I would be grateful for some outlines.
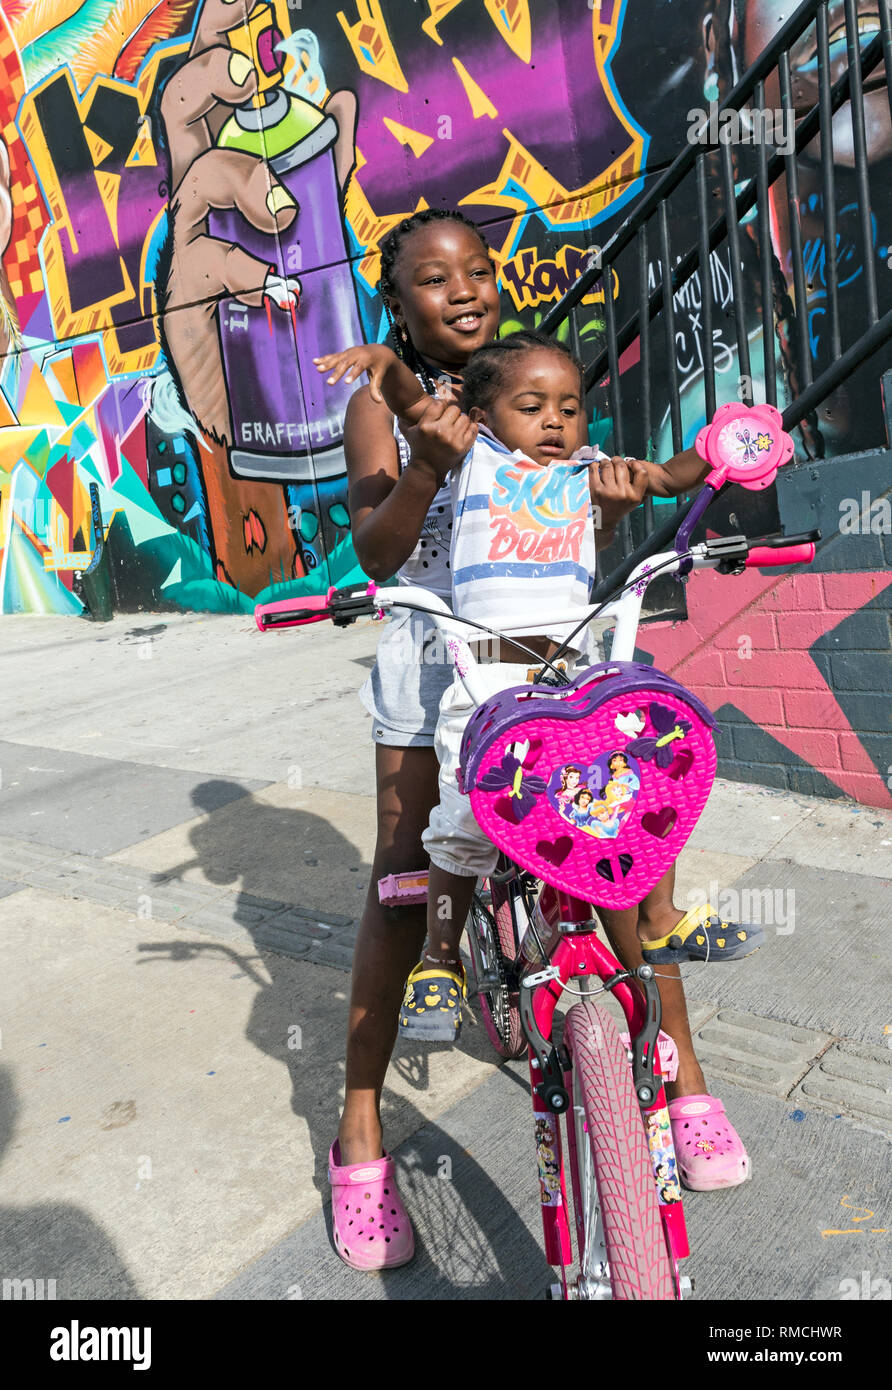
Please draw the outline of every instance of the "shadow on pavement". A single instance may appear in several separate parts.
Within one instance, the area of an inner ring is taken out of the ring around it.
[[[0,1205],[0,1299],[29,1299],[139,1300],[143,1296],[111,1241],[99,1224],[81,1208],[65,1203],[48,1202],[38,1205],[19,1207]],[[20,1107],[10,1069],[0,1067],[0,1158],[13,1141]]]
[[[344,974],[344,1008],[333,1020],[330,991],[308,1000],[302,990],[302,1010],[296,1010],[294,980],[303,963],[258,946],[256,956],[221,942],[170,941],[143,948],[186,962],[208,951],[226,954],[257,986],[246,1031],[248,1041],[289,1070],[292,1112],[306,1122],[315,1163],[313,1182],[326,1204],[324,1232],[322,1215],[311,1219],[288,1240],[305,1231],[315,1250],[315,1283],[332,1291],[308,1296],[427,1298],[459,1295],[464,1298],[527,1297],[529,1282],[540,1297],[550,1273],[539,1244],[520,1219],[510,1198],[460,1142],[432,1123],[405,1097],[385,1087],[381,1105],[385,1131],[397,1121],[399,1131],[412,1136],[397,1151],[400,1188],[414,1222],[417,1255],[410,1266],[371,1277],[345,1267],[334,1252],[330,1234],[330,1191],[327,1179],[328,1154],[340,1117],[349,976]],[[212,817],[191,830],[195,860],[211,883],[241,884],[234,919],[254,936],[257,898],[263,896],[269,876],[255,854],[239,858],[226,833],[226,824]],[[256,803],[251,812],[251,842],[267,846],[271,861],[279,862],[288,845],[298,857],[307,838],[315,842],[324,827],[327,855],[332,852],[342,870],[355,865],[366,881],[371,868],[333,826],[308,812]],[[429,1090],[430,1053],[444,1048],[398,1048],[391,1063],[394,1071],[413,1089],[423,1094]],[[507,1097],[518,1096],[520,1124],[531,1125],[526,1087],[509,1071],[497,1072]],[[489,1060],[493,1056],[482,1027],[466,1028],[458,1051]],[[258,1272],[258,1284],[237,1297],[288,1297],[281,1277],[274,1277],[274,1291],[260,1292],[265,1276]],[[536,1191],[533,1137],[521,1173],[530,1192]],[[200,808],[213,787],[212,805],[219,805],[219,781],[198,787],[192,795]],[[301,1048],[289,1047],[289,1030],[296,1022],[301,1028]],[[485,1148],[491,1134],[486,1116],[480,1115],[480,1139]],[[500,1138],[492,1158],[508,1145]],[[379,1291],[369,1295],[369,1278]]]

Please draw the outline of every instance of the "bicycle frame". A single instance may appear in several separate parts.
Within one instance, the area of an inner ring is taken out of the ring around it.
[[[543,944],[544,962],[531,970],[521,948],[514,964],[521,978],[521,1024],[527,1042],[533,1117],[555,1116],[550,1125],[558,1168],[558,1198],[539,1169],[542,1220],[546,1260],[559,1268],[566,1296],[566,1269],[573,1264],[573,1246],[567,1212],[566,1169],[557,1115],[567,1114],[567,1145],[578,1244],[581,1239],[581,1178],[573,1110],[568,1109],[572,1070],[566,1049],[561,1058],[551,1039],[556,1004],[571,980],[597,977],[617,997],[628,1023],[634,1082],[646,1131],[649,1117],[668,1110],[657,1043],[660,1021],[660,1001],[651,966],[639,967],[637,975],[643,994],[629,984],[634,977],[596,937],[590,902],[545,885],[538,900],[553,926],[551,938]],[[663,553],[641,563],[628,579],[624,592],[596,614],[616,620],[609,661],[633,661],[643,597],[650,580],[659,573],[684,573],[729,563],[706,544]],[[446,640],[459,677],[476,705],[490,696],[475,678],[476,661],[460,625],[445,604],[428,593],[408,587],[376,593],[372,602],[381,611],[404,604],[426,610]],[[679,1185],[677,1197],[666,1199],[657,1186],[661,1221],[678,1292],[678,1261],[690,1255]],[[813,558],[813,544],[754,551],[754,563],[779,565]],[[542,631],[584,617],[588,609],[577,613],[560,612],[540,620]],[[519,625],[500,628],[500,636],[522,638]],[[651,1147],[655,1186],[657,1165],[663,1154]]]
[[[559,999],[572,980],[597,979],[617,997],[628,1024],[634,1086],[647,1131],[649,1117],[667,1109],[658,1044],[661,1005],[652,967],[645,965],[631,972],[597,939],[590,902],[545,884],[537,899],[539,922],[548,924],[540,961],[531,961],[525,942],[520,942],[513,899],[512,910],[518,953],[512,966],[520,981],[521,1021],[527,1049],[534,1118],[547,1124],[557,1161],[558,1181],[545,1184],[543,1163],[538,1162],[546,1259],[560,1268],[565,1296],[567,1291],[566,1270],[572,1263],[572,1239],[567,1215],[565,1157],[558,1124],[544,1117],[565,1114],[568,1121],[567,1148],[579,1244],[582,1235],[580,1166],[575,1122],[568,1092],[573,1082],[568,1051],[555,1048],[552,1037],[554,1015]],[[766,538],[766,544],[754,548],[742,537],[731,537],[688,547],[689,534],[709,500],[703,495],[679,530],[675,549],[642,562],[631,575],[621,596],[597,610],[562,611],[538,620],[540,630],[547,631],[597,616],[616,620],[609,661],[633,661],[643,594],[656,573],[687,574],[696,569],[718,568],[737,573],[745,566],[782,566],[812,560],[815,537]],[[465,635],[468,630],[439,599],[426,590],[409,586],[381,591],[373,585],[339,597],[338,616],[329,607],[334,590],[324,599],[282,601],[257,610],[258,627],[287,626],[331,616],[342,623],[368,611],[369,599],[380,617],[393,608],[405,607],[428,613],[445,639],[459,677],[476,705],[490,698],[490,692],[476,677],[476,661]],[[657,1184],[661,1219],[678,1292],[677,1262],[689,1253],[680,1193],[666,1197]],[[499,635],[522,641],[522,625],[504,627]],[[650,1129],[649,1145],[655,1170],[661,1156]]]
[[[581,1190],[575,1125],[571,1108],[551,1104],[555,1089],[567,1096],[572,1082],[569,1058],[562,1059],[551,1041],[556,1007],[569,981],[596,978],[617,997],[628,1024],[631,1049],[645,1076],[651,1078],[651,1101],[641,1104],[643,1115],[655,1114],[667,1106],[656,1045],[660,1021],[659,995],[648,967],[641,983],[647,987],[643,993],[633,987],[633,977],[597,937],[590,903],[545,885],[537,897],[539,915],[546,918],[551,929],[541,942],[545,960],[537,969],[522,945],[512,967],[521,979],[521,1022],[527,1046],[533,1117],[566,1114],[568,1155],[577,1228],[577,1244],[581,1243]],[[567,1215],[564,1155],[559,1126],[553,1123],[554,1145],[559,1167],[561,1200],[554,1203],[546,1200],[546,1188],[541,1186],[544,1245],[548,1263],[561,1268],[564,1280],[566,1268],[573,1263],[571,1233]],[[660,1212],[672,1266],[690,1254],[680,1194],[676,1201],[660,1201]]]

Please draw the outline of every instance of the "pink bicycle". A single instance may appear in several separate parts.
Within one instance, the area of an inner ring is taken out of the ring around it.
[[[616,620],[610,658],[562,684],[533,683],[482,699],[461,621],[424,589],[359,589],[259,606],[255,616],[262,631],[330,618],[339,625],[401,606],[430,612],[448,644],[461,678],[477,704],[462,743],[461,774],[477,820],[502,853],[499,869],[475,896],[468,924],[469,948],[484,1024],[502,1056],[528,1054],[536,1161],[546,1258],[559,1274],[547,1296],[564,1299],[679,1299],[690,1284],[678,1267],[689,1251],[664,1084],[673,1077],[673,1042],[660,1032],[660,998],[652,965],[627,970],[597,937],[592,909],[636,906],[664,874],[689,837],[708,797],[716,767],[712,715],[697,697],[664,673],[633,661],[643,593],[655,575],[712,568],[726,574],[811,561],[819,534],[751,539],[737,535],[691,545],[694,528],[721,485],[730,479],[750,488],[766,487],[793,447],[772,407],[722,406],[697,443],[714,470],[679,526],[673,549],[638,565],[617,597],[595,609],[555,613],[548,624],[608,616]],[[381,901],[422,901],[426,894],[426,874],[419,872],[380,881]],[[610,990],[628,1022],[626,1035],[591,997]],[[580,997],[566,1015],[562,1040],[555,1035],[555,1010],[564,992]],[[500,633],[523,645],[510,625]],[[568,1173],[574,1216],[568,1217]]]

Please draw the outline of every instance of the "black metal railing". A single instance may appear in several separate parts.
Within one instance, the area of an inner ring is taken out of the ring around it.
[[[892,312],[881,312],[874,261],[874,220],[864,113],[865,83],[878,92],[884,86],[892,120],[892,25],[888,0],[879,0],[880,31],[861,46],[855,0],[843,0],[847,67],[831,82],[830,21],[840,18],[839,4],[808,0],[797,8],[756,61],[709,114],[705,129],[689,142],[593,258],[590,267],[540,323],[541,331],[554,332],[566,321],[572,345],[579,351],[577,305],[600,284],[604,298],[603,347],[586,367],[586,385],[595,420],[609,416],[613,452],[667,459],[692,444],[696,429],[714,414],[718,397],[716,337],[732,329],[738,376],[732,396],[752,405],[757,394],[753,368],[761,368],[761,396],[777,405],[777,375],[782,372],[785,429],[800,428],[796,453],[807,458],[822,455],[823,441],[815,412],[853,371],[892,339]],[[845,137],[853,175],[857,244],[845,254],[860,257],[862,287],[847,336],[840,305],[838,169],[834,162],[834,141]],[[623,522],[608,558],[617,568],[597,587],[602,593],[664,540],[678,524],[677,510],[660,526],[651,499]],[[806,158],[820,169],[823,251],[817,273],[804,259],[799,155],[818,141]],[[677,357],[676,305],[694,285],[699,293],[699,370],[681,387]],[[818,100],[797,108],[790,54],[812,27],[818,78]],[[816,272],[821,279],[822,359],[816,357],[810,333],[809,304]],[[782,266],[772,241],[771,190],[782,180],[773,197],[787,220],[788,254]],[[713,258],[720,247],[726,252],[729,293],[725,305],[713,303]],[[795,117],[795,140],[770,143],[766,132]],[[754,364],[747,314],[761,322],[761,362]],[[620,372],[620,358],[637,350],[638,372]],[[724,127],[733,132],[735,119],[747,139],[721,138]],[[734,354],[722,344],[724,375]],[[850,126],[833,118],[846,105]],[[662,431],[664,446],[653,444]]]

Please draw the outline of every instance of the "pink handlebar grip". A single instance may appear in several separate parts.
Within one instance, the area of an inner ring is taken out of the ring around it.
[[[780,548],[754,547],[749,553],[745,561],[745,566],[761,568],[787,566],[793,564],[807,564],[814,560],[815,552],[815,544],[810,542]]]
[[[294,597],[256,606],[254,612],[256,623],[261,632],[320,621],[328,617],[327,608],[334,590],[332,586],[326,595],[310,595],[303,597]],[[282,620],[272,623],[263,620],[269,616],[290,612],[303,614],[290,619]]]

